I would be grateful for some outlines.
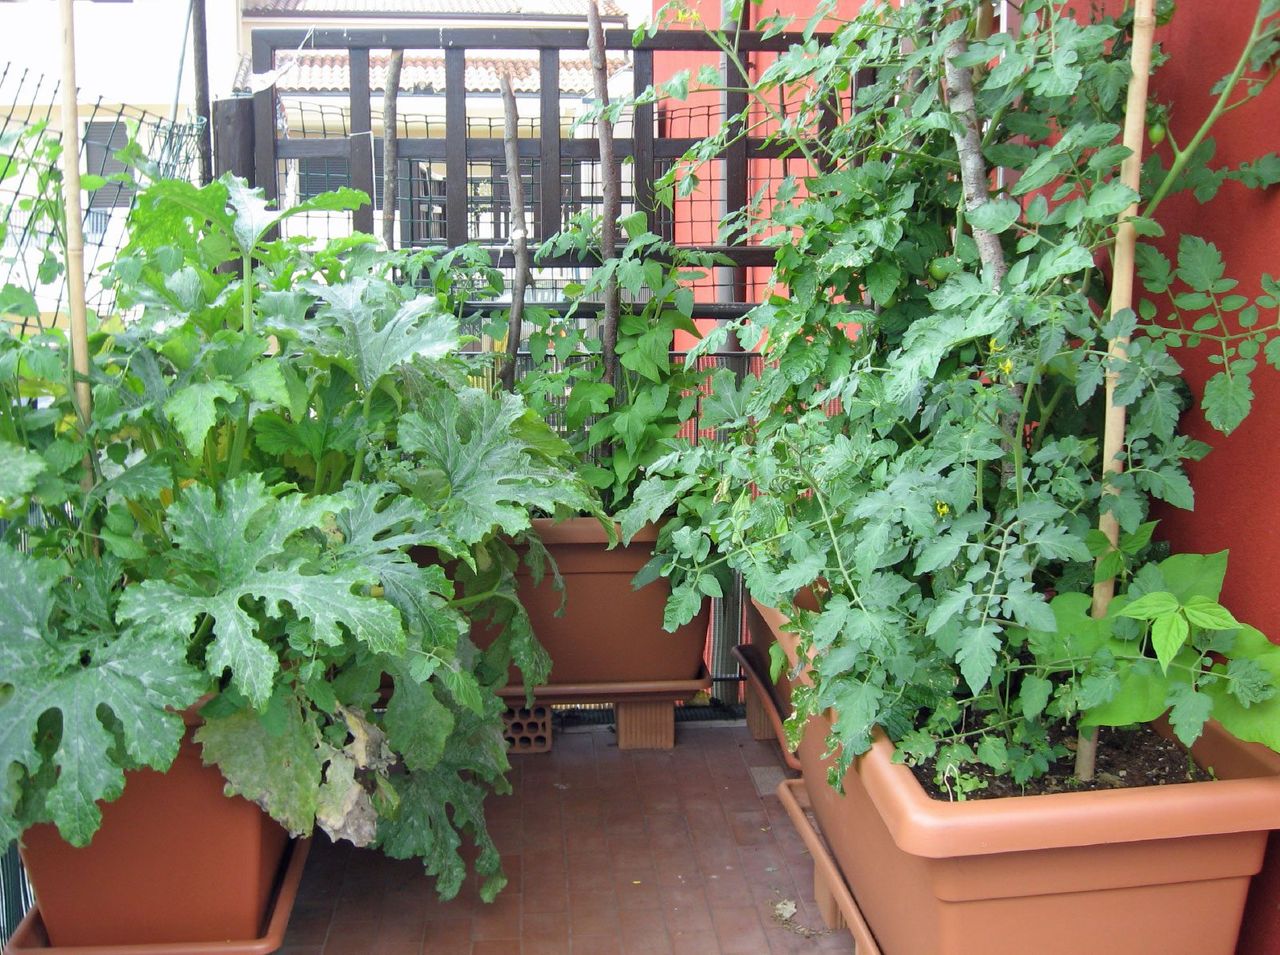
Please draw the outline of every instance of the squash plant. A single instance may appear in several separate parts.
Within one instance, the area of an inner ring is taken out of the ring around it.
[[[1177,427],[1192,398],[1179,377],[1185,360],[1217,365],[1199,401],[1209,425],[1227,434],[1248,414],[1261,362],[1280,368],[1280,286],[1272,275],[1231,277],[1216,247],[1194,236],[1164,237],[1157,213],[1164,196],[1187,189],[1207,203],[1223,188],[1269,189],[1280,181],[1280,160],[1273,152],[1232,168],[1215,163],[1211,129],[1222,115],[1261,93],[1275,75],[1280,44],[1280,3],[1262,0],[1236,69],[1214,88],[1219,100],[1187,144],[1172,142],[1144,164],[1140,196],[1121,181],[1118,169],[1131,150],[1119,142],[1133,15],[1078,20],[1062,2],[1027,0],[1003,33],[982,35],[983,3],[947,2],[872,3],[823,43],[809,38],[765,68],[753,90],[759,111],[793,103],[791,116],[774,116],[773,137],[810,161],[811,176],[783,185],[776,205],[753,220],[761,241],[776,245],[775,292],[748,316],[738,333],[747,341],[767,337],[766,370],[756,382],[716,378],[715,420],[733,436],[721,445],[677,449],[654,465],[623,520],[624,535],[652,515],[676,506],[669,549],[650,569],[674,577],[673,606],[690,607],[703,575],[734,567],[758,600],[785,607],[802,586],[817,591],[821,609],[792,618],[816,674],[813,689],[796,688],[794,732],[816,711],[836,707],[834,782],[882,724],[908,762],[933,758],[938,782],[960,796],[982,785],[976,766],[1024,783],[1067,753],[1050,726],[1129,726],[1167,714],[1179,738],[1189,745],[1212,715],[1238,736],[1280,749],[1280,649],[1218,604],[1227,555],[1173,555],[1153,538],[1152,503],[1190,509],[1195,501],[1181,463],[1209,450]],[[1135,309],[1110,309],[1108,291],[1118,217],[1137,201],[1138,266],[1147,294]],[[1130,416],[1120,472],[1105,474],[1100,445],[1105,378]],[[1102,615],[1091,613],[1090,586],[1118,576],[1121,594]],[[806,134],[851,97],[853,109],[819,139]],[[1113,515],[1120,532],[1115,543],[1096,529],[1102,514]],[[729,130],[696,155],[710,155],[737,131]],[[1114,340],[1130,341],[1123,357],[1108,350]]]
[[[497,537],[525,532],[531,509],[596,512],[595,500],[573,471],[569,450],[515,395],[492,396],[470,384],[475,371],[461,356],[456,312],[480,269],[474,255],[380,254],[370,236],[339,239],[313,251],[307,240],[271,238],[282,219],[307,210],[349,210],[366,197],[345,189],[279,212],[239,179],[226,177],[206,187],[160,180],[139,193],[127,246],[109,270],[124,315],[102,322],[92,339],[93,420],[77,421],[68,389],[68,345],[58,329],[0,339],[0,504],[8,521],[0,545],[0,744],[0,834],[7,843],[33,823],[52,820],[69,843],[86,844],[101,820],[95,801],[119,796],[129,767],[168,767],[184,732],[179,710],[202,702],[196,739],[227,779],[227,791],[254,800],[296,836],[322,829],[399,858],[420,857],[444,897],[456,894],[466,870],[459,849],[463,836],[476,843],[483,896],[491,899],[505,881],[482,815],[484,795],[507,788],[499,686],[513,659],[532,683],[544,679],[549,665],[516,601],[511,573],[490,551]],[[468,614],[498,605],[509,626],[483,654],[469,640]]]

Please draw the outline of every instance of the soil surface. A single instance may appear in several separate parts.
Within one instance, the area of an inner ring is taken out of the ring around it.
[[[987,787],[967,793],[966,799],[988,799],[1009,796],[1167,785],[1209,780],[1213,777],[1191,761],[1182,745],[1161,736],[1147,725],[1134,729],[1101,728],[1099,738],[1095,780],[1086,783],[1074,778],[1075,737],[1066,728],[1060,728],[1052,735],[1053,741],[1071,749],[1066,757],[1051,765],[1049,773],[1019,786],[1010,777],[996,775],[984,766],[966,767],[966,771],[986,780]],[[945,789],[934,784],[934,764],[932,760],[911,768],[924,789],[935,799],[950,800],[951,796]]]

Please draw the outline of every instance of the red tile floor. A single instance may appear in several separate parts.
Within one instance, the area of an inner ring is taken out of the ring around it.
[[[370,851],[317,841],[308,863],[282,955],[724,955],[769,955],[773,953],[854,953],[853,941],[846,931],[826,932],[813,900],[811,859],[772,791],[783,773],[775,744],[754,741],[743,724],[680,724],[674,751],[619,751],[608,727],[590,727],[557,734],[550,754],[512,756],[513,796],[490,798],[490,827],[503,854],[509,884],[493,905],[481,904],[470,884],[451,902],[439,903],[419,863],[392,861]]]

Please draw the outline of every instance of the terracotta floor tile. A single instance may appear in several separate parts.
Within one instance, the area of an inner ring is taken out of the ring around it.
[[[599,852],[570,853],[567,858],[569,886],[571,892],[581,889],[598,889],[612,882],[614,872],[612,860],[603,846]]]
[[[716,907],[713,903],[712,914],[713,924],[723,955],[754,955],[768,950],[768,945],[756,909],[749,905]]]
[[[573,937],[571,944],[572,955],[622,955],[621,940],[616,934],[609,936],[593,936]]]
[[[611,890],[574,890],[569,897],[569,925],[571,938],[576,940],[580,936],[593,936],[616,935],[619,928],[618,907],[616,897]]]
[[[679,931],[710,931],[712,927],[711,915],[702,888],[690,888],[679,890],[663,889],[663,913],[672,935]]]
[[[566,829],[565,845],[567,852],[571,855],[592,854],[604,854],[609,850],[605,832],[602,822],[597,824],[601,828],[584,830],[579,828]],[[585,820],[579,817],[575,819],[575,826],[585,825]]]
[[[323,949],[324,955],[375,955],[373,932],[366,926],[344,929],[336,926],[327,939]]]
[[[520,941],[500,940],[475,941],[471,950],[471,955],[522,955]]]
[[[753,899],[748,883],[739,870],[728,870],[710,875],[704,885],[704,893],[711,908],[747,906],[751,905]]]
[[[611,838],[605,850],[616,873],[621,876],[633,871],[653,869],[655,862],[655,857],[645,837],[637,835],[615,839]]]
[[[655,877],[651,876],[643,879],[635,880],[619,879],[613,884],[619,911],[646,911],[661,910],[662,904],[661,888]]]
[[[467,918],[434,921],[429,921],[425,924],[423,936],[425,948],[430,951],[434,952],[436,947],[461,943],[471,944],[472,936],[471,920]]]
[[[695,862],[690,855],[682,858],[659,859],[656,875],[657,882],[662,889],[684,890],[699,887],[703,878]]]
[[[520,934],[523,896],[505,891],[490,905],[483,906],[474,913],[471,918],[472,938],[477,941],[494,940],[519,940]]]
[[[650,913],[643,913],[651,917],[623,923],[621,931],[622,947],[625,955],[670,955],[672,950],[666,927],[661,918],[654,919]],[[639,913],[625,913],[633,916]]]
[[[526,947],[532,943],[546,946],[557,944],[567,949],[569,938],[569,925],[567,916],[563,913],[531,913],[525,912],[522,922],[521,941]]]
[[[671,941],[673,955],[720,955],[720,949],[716,934],[712,931],[707,930],[699,931],[686,931],[672,930]]]
[[[567,893],[563,885],[540,884],[535,882],[525,888],[523,895],[523,906],[525,914],[532,913],[549,914],[558,913],[563,915],[567,910],[568,904]]]

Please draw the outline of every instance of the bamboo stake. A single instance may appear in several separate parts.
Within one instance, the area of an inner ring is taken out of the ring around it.
[[[61,99],[63,184],[66,225],[66,242],[68,294],[70,313],[70,340],[75,398],[81,433],[87,432],[91,418],[91,393],[89,379],[89,355],[88,351],[81,196],[81,180],[79,162],[80,141],[78,125],[78,103],[75,58],[74,14],[72,0],[60,0],[63,49],[63,65]],[[91,467],[86,463],[85,481],[92,481]]]
[[[1135,192],[1139,191],[1148,89],[1155,24],[1154,0],[1136,0],[1131,58],[1132,72],[1126,104],[1123,144],[1132,151],[1121,166],[1121,181]],[[1102,454],[1104,479],[1122,473],[1126,425],[1126,406],[1117,403],[1114,398],[1121,367],[1127,356],[1128,337],[1117,337],[1109,342],[1109,361],[1105,381],[1105,413]],[[1109,307],[1110,316],[1132,307],[1137,235],[1131,220],[1140,210],[1135,201],[1121,214],[1115,249],[1113,282]],[[1097,728],[1079,734],[1075,769],[1078,779],[1093,779],[1097,740]],[[1095,618],[1104,617],[1115,592],[1114,577],[1094,583],[1092,613]],[[1113,513],[1107,512],[1100,515],[1099,526],[1113,548],[1119,544],[1119,525]]]
[[[620,212],[618,183],[614,158],[613,124],[603,112],[599,119],[598,130],[602,192],[602,218],[601,233],[602,261],[607,262],[615,256],[617,242],[617,220]],[[604,307],[604,327],[602,333],[602,353],[604,365],[604,380],[617,391],[618,365],[616,351],[620,305],[617,278],[610,276],[606,283]],[[592,0],[588,5],[588,44],[594,82],[595,97],[605,108],[609,104],[607,60],[602,26],[596,0]]]
[[[509,73],[503,73],[500,79],[501,92],[504,106],[504,146],[509,197],[510,236],[513,249],[514,271],[506,347],[506,359],[499,377],[503,388],[514,392],[517,355],[522,334],[522,322],[524,303],[529,276],[528,234],[524,212],[523,182],[520,173],[518,144],[519,116]]]
[[[388,250],[395,249],[395,231],[398,185],[398,129],[397,124],[398,96],[404,53],[403,49],[396,49],[391,52],[385,79],[383,117],[384,135],[383,139],[384,171],[382,218],[383,243]]]

